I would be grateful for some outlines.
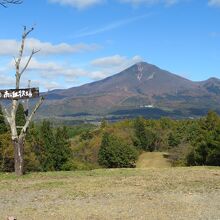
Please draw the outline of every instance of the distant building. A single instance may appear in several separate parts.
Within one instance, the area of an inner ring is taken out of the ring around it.
[[[154,105],[141,105],[140,108],[154,108]]]

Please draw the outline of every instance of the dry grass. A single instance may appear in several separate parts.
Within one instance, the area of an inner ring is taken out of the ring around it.
[[[78,220],[82,219],[95,220],[120,219],[124,220],[129,219],[163,220],[194,219],[215,220],[220,219],[220,168],[197,167],[195,168],[131,169],[123,169],[107,170],[103,169],[83,172],[71,172],[37,173],[29,174],[21,178],[17,178],[11,174],[0,174],[0,219],[3,220],[10,216],[16,216],[18,220],[64,220]]]
[[[167,160],[164,156],[165,153],[161,152],[145,152],[140,155],[136,165],[138,169],[139,168],[164,168],[171,167],[171,165],[168,159]]]

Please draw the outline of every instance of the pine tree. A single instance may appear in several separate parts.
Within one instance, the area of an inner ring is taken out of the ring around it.
[[[71,153],[70,144],[67,131],[67,129],[65,126],[62,128],[57,128],[55,135],[55,155],[55,170],[62,170],[62,168],[68,161],[71,157]]]
[[[155,149],[155,143],[157,139],[157,138],[156,134],[151,130],[153,129],[146,128],[145,121],[145,119],[141,117],[140,117],[135,120],[134,129],[135,127],[135,134],[136,138],[134,141],[134,145],[141,149],[145,150],[146,151],[154,151]]]
[[[41,153],[42,153],[41,161],[42,165],[42,169],[45,171],[51,171],[55,170],[56,151],[56,147],[55,138],[51,124],[49,121],[44,120],[40,128],[40,138],[42,141],[42,149]]]
[[[140,117],[138,117],[135,121],[134,125],[135,131],[136,140],[135,141],[135,145],[139,147],[141,149],[147,150],[148,146],[147,145],[147,140],[145,124],[144,118]]]
[[[110,142],[112,142],[111,137],[109,133],[106,132],[103,134],[102,141],[99,152],[98,156],[98,160],[99,164],[107,167],[110,167],[111,165],[109,161],[111,160],[111,157],[110,152],[112,143]]]
[[[190,165],[204,165],[219,166],[220,164],[220,117],[214,112],[210,111],[204,119],[200,120],[200,123],[197,125],[201,127],[200,128],[201,137],[197,138],[195,142],[193,142],[193,148],[191,152],[187,155],[187,164]]]
[[[16,113],[16,126],[18,126],[17,132],[18,130],[18,134],[20,134],[21,130],[22,129],[18,127],[22,127],[23,127],[26,121],[25,117],[24,108],[22,104],[23,103],[19,103]]]

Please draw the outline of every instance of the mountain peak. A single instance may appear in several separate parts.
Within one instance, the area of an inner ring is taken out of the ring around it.
[[[160,69],[158,67],[145,61],[141,61],[136,63],[131,67],[135,67],[138,68],[140,66],[147,68],[148,67],[154,67]]]
[[[220,94],[220,80],[216,78],[211,78],[202,82],[194,82],[160,68],[154,65],[142,61],[133,65],[119,73],[98,81],[77,87],[59,91],[50,91],[50,102],[48,102],[48,109],[52,105],[56,112],[63,112],[61,106],[66,106],[65,113],[79,113],[77,112],[101,113],[117,109],[122,109],[139,108],[142,106],[152,106],[150,105],[176,109],[178,105],[182,108],[197,107],[195,108],[201,107],[201,103],[210,103],[210,106],[216,106],[215,100],[217,100]]]
[[[220,81],[220,79],[219,79],[215,77],[212,77],[207,80],[205,81],[209,82],[213,82]]]

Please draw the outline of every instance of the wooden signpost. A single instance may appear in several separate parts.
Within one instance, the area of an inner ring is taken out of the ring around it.
[[[43,102],[44,98],[45,97],[39,97],[39,89],[37,88],[30,88],[30,87],[22,89],[20,87],[20,79],[23,74],[27,69],[32,58],[40,50],[35,50],[33,49],[24,67],[21,66],[21,62],[24,54],[25,43],[28,36],[34,29],[33,27],[30,29],[28,31],[25,25],[22,37],[18,57],[14,59],[15,61],[15,72],[16,70],[15,79],[15,89],[0,90],[0,100],[2,101],[6,100],[11,102],[11,108],[4,106],[4,102],[1,102],[5,119],[8,123],[10,127],[11,132],[11,136],[14,147],[14,161],[15,173],[20,176],[24,174],[24,146],[28,128],[36,112]],[[26,99],[27,103],[27,108],[25,112],[26,119],[25,123],[20,130],[17,129],[16,118],[16,114],[19,103],[21,99]],[[39,98],[29,115],[28,102],[30,98],[36,98]]]
[[[0,90],[0,99],[8,99],[13,100],[24,99],[35,98],[39,97],[39,88],[25,88],[23,89],[12,89],[4,90]]]

